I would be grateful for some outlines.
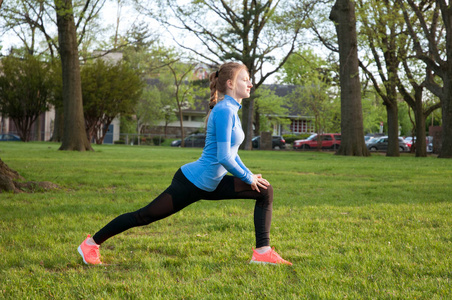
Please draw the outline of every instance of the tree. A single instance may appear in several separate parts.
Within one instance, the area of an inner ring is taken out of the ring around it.
[[[0,192],[4,191],[11,192],[21,192],[21,189],[26,189],[32,191],[37,187],[44,189],[56,188],[57,186],[51,183],[47,182],[19,182],[23,180],[23,177],[19,175],[19,173],[12,169],[0,159]],[[4,1],[0,0],[0,10]]]
[[[430,114],[442,105],[438,102],[425,101],[424,96],[424,92],[425,86],[424,82],[418,83],[413,72],[412,71],[407,60],[403,60],[403,65],[409,84],[411,87],[411,91],[406,87],[402,80],[398,80],[397,85],[400,92],[404,100],[414,112],[415,126],[415,132],[416,140],[414,141],[411,150],[414,148],[416,157],[427,157],[426,148],[426,119]]]
[[[36,57],[26,54],[24,58],[15,57],[11,54],[2,60],[2,71],[0,75],[0,111],[4,117],[10,117],[13,121],[17,129],[22,140],[26,142],[30,140],[31,128],[40,115],[49,109],[49,102],[52,96],[53,79],[51,75],[51,69],[49,64],[41,61]]]
[[[341,130],[342,136],[341,145],[337,153],[341,155],[366,156],[371,155],[365,144],[364,139],[363,122],[361,98],[361,91],[359,75],[357,48],[356,22],[355,13],[355,6],[353,1],[347,0],[337,0],[332,9],[330,14],[330,18],[335,24],[339,48],[340,72],[341,102]]]
[[[32,54],[43,53],[50,56],[50,62],[53,64],[60,52],[58,40],[54,33],[58,26],[58,11],[55,13],[58,8],[64,6],[63,0],[55,0],[54,3],[40,0],[15,0],[6,2],[8,3],[1,12],[5,22],[4,30],[14,32],[22,42],[24,48],[27,52]],[[103,6],[106,0],[82,0],[74,3],[74,7],[72,7],[72,2],[70,11],[64,13],[75,15],[76,23],[73,21],[77,35],[75,45],[81,46],[82,51],[81,56],[86,56],[86,52],[91,52],[90,47],[95,43],[97,38],[96,34],[101,30],[98,20],[100,10]],[[55,107],[56,111],[52,140],[57,141],[62,141],[65,133],[64,128],[64,124],[72,119],[72,117],[64,117],[63,105]],[[71,127],[76,128],[79,126],[72,123]],[[85,148],[82,144],[79,148]]]
[[[209,0],[193,1],[185,5],[181,5],[175,0],[160,1],[158,5],[139,2],[141,8],[168,28],[174,28],[184,32],[188,32],[193,39],[199,41],[199,47],[191,40],[189,44],[174,36],[174,40],[183,48],[192,51],[205,60],[217,65],[229,60],[239,61],[246,65],[250,72],[250,78],[256,91],[267,78],[279,70],[296,47],[297,40],[303,25],[304,19],[311,11],[313,1],[302,2],[289,0],[281,1],[268,0],[264,1],[249,0],[245,1],[219,1]],[[245,133],[244,147],[248,150],[252,149],[251,141],[253,134],[254,96],[242,101],[242,122]],[[276,54],[280,54],[282,58],[279,63],[267,70],[265,66],[274,63]]]
[[[93,63],[85,65],[82,69],[81,73],[82,81],[82,90],[85,122],[87,134],[90,140],[94,139],[97,144],[102,144],[110,125],[114,118],[120,115],[126,116],[131,114],[141,95],[144,85],[136,71],[130,68],[127,63],[121,62],[114,64],[107,62],[102,59],[97,59]]]
[[[362,24],[360,32],[363,42],[363,47],[368,49],[372,56],[364,58],[369,62],[368,64],[359,59],[359,65],[366,75],[371,81],[377,93],[381,98],[386,109],[387,113],[388,147],[386,154],[388,156],[399,156],[399,148],[398,133],[399,129],[398,114],[398,92],[397,88],[398,76],[398,70],[406,52],[406,47],[408,46],[406,34],[402,34],[404,30],[404,21],[397,3],[387,0],[380,1],[376,0],[368,1],[358,0],[357,4],[359,20]],[[375,69],[375,74],[370,70]]]
[[[174,85],[173,98],[176,102],[177,108],[177,112],[179,119],[180,123],[181,137],[181,146],[184,147],[184,139],[183,114],[183,110],[189,107],[189,104],[191,99],[190,95],[191,89],[190,85],[188,82],[189,76],[193,72],[194,68],[194,63],[187,63],[176,61],[175,62],[168,64],[167,67],[169,70],[173,80]],[[167,59],[174,60],[170,55]]]
[[[59,49],[62,65],[63,95],[64,121],[64,131],[62,143],[59,149],[62,150],[93,151],[86,134],[83,110],[80,69],[78,57],[78,48],[75,23],[74,20],[72,6],[72,0],[55,0],[55,4],[57,16],[58,35],[59,43]]]
[[[442,112],[442,129],[441,150],[438,158],[452,158],[452,7],[448,1],[444,0],[437,0],[423,1],[416,3],[412,0],[397,0],[403,10],[403,14],[408,28],[408,32],[413,40],[413,46],[415,53],[415,57],[425,63],[427,69],[424,86],[440,99]],[[416,17],[411,19],[407,6],[412,10]],[[442,85],[437,81],[441,81]]]

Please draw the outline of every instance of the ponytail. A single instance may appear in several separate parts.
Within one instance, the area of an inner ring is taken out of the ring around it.
[[[215,106],[218,101],[218,93],[217,89],[218,81],[218,71],[210,74],[209,78],[210,82],[210,97],[209,108],[211,109]]]

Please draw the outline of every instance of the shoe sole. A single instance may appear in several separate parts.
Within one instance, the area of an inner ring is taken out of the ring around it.
[[[78,249],[79,254],[81,255],[84,263],[88,265],[88,264],[85,259],[83,253],[82,248],[81,250],[81,246],[79,246]]]
[[[261,264],[268,265],[266,264],[273,265],[280,265],[276,263],[265,262],[263,261],[255,261],[251,260],[250,263],[251,264]]]

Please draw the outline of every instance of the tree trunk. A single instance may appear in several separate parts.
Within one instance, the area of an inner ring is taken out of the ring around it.
[[[416,127],[416,141],[411,144],[415,147],[415,157],[426,157],[427,155],[426,146],[427,148],[426,141],[426,127],[425,125],[426,115],[424,114],[422,98],[423,93],[423,89],[424,88],[420,87],[415,90],[414,96],[415,100],[415,108],[414,108]]]
[[[359,77],[357,49],[357,44],[356,23],[354,2],[349,0],[337,0],[330,14],[330,18],[335,24],[338,37],[340,64],[341,109],[341,130],[342,136],[341,145],[336,153],[342,155],[365,156],[369,156],[370,153],[365,144],[364,135],[361,96],[361,89]]]
[[[253,127],[254,105],[254,100],[253,93],[250,98],[246,99],[243,99],[242,104],[242,117],[241,119],[242,127],[244,131],[245,135],[245,139],[242,145],[241,144],[241,149],[248,150],[252,150],[252,143],[251,141],[253,137]]]
[[[444,97],[441,99],[442,117],[442,139],[440,152],[438,158],[452,158],[452,85],[452,69],[448,77],[443,79],[444,84],[443,87],[443,93]],[[451,59],[450,63],[452,66],[452,53],[450,53]]]
[[[398,131],[399,131],[398,113],[398,107],[396,101],[390,101],[391,104],[387,103],[386,106],[387,115],[388,133],[388,146],[386,156],[395,157],[401,156],[400,155],[398,137],[399,139]]]
[[[74,20],[72,4],[71,0],[55,0],[55,4],[57,13],[57,21],[59,45],[59,49],[62,65],[63,93],[64,125],[62,143],[59,150],[73,150],[82,151],[93,150],[87,137],[85,129],[85,125],[83,109],[81,83],[79,59],[78,52],[78,45]]]
[[[0,192],[5,191],[13,192],[17,192],[21,191],[15,186],[15,180],[22,180],[23,178],[15,171],[11,169],[0,159]]]

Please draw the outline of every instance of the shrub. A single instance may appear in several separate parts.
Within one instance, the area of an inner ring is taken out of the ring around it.
[[[162,144],[165,140],[163,137],[159,136],[154,136],[152,139],[154,145],[158,146]]]
[[[283,135],[284,140],[285,138],[286,143],[291,144],[296,140],[305,139],[311,135],[311,134],[307,133],[309,134],[301,134],[297,135],[293,134],[289,135]]]

